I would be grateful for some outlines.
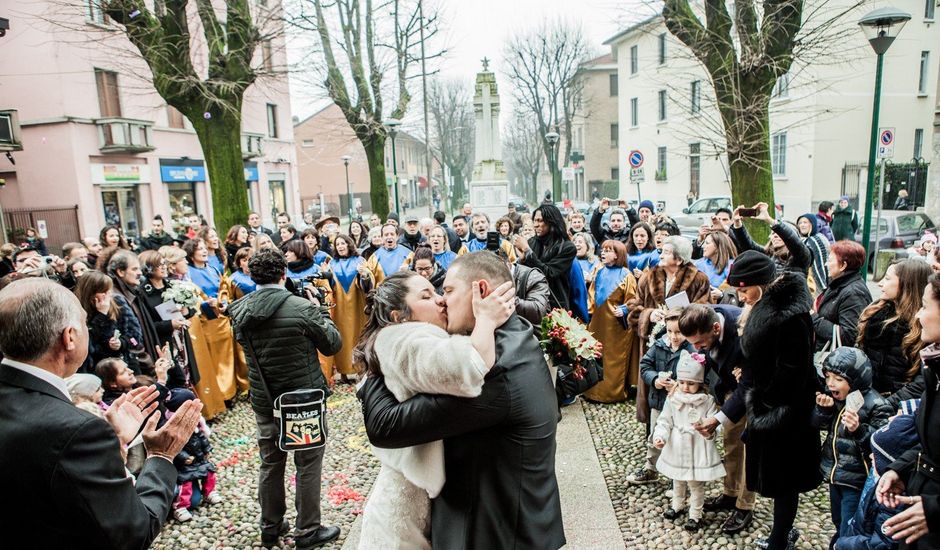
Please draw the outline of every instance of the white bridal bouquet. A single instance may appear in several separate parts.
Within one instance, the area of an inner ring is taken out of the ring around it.
[[[198,313],[202,300],[200,294],[200,290],[193,282],[177,280],[175,281],[168,281],[168,288],[162,293],[162,298],[180,307],[185,307],[192,311]]]

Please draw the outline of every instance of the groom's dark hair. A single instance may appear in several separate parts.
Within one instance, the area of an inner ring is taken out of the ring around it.
[[[492,252],[484,250],[457,257],[451,264],[449,270],[459,268],[458,276],[466,281],[471,281],[483,279],[489,282],[494,288],[503,283],[512,281],[511,273],[505,262]]]

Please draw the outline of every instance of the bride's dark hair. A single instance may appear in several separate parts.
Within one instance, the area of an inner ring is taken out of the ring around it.
[[[365,311],[367,320],[358,342],[353,351],[353,362],[361,374],[365,374],[373,376],[381,376],[380,364],[374,348],[376,338],[380,330],[390,325],[407,321],[411,314],[406,303],[406,298],[409,292],[408,283],[412,277],[421,277],[414,271],[399,271],[387,278],[377,287],[367,295]]]

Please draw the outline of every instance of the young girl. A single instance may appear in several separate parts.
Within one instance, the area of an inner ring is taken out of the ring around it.
[[[664,518],[672,521],[687,511],[683,508],[689,492],[688,520],[684,526],[687,531],[695,532],[701,527],[704,498],[705,482],[721,479],[726,473],[719,453],[712,438],[706,439],[693,427],[702,420],[714,416],[718,411],[717,403],[704,385],[704,356],[681,351],[677,368],[677,387],[667,399],[664,407],[658,418],[653,435],[654,446],[663,451],[656,464],[657,470],[673,480],[673,490],[672,507],[663,514]]]
[[[480,394],[484,377],[496,360],[495,330],[511,316],[515,297],[511,282],[504,283],[485,298],[481,298],[481,283],[472,282],[475,325],[471,336],[447,335],[444,299],[435,292],[430,282],[414,272],[402,271],[390,275],[367,299],[368,321],[354,353],[354,360],[366,376],[384,376],[388,388],[401,403],[420,392],[474,397]],[[364,512],[359,549],[386,548],[430,549],[430,499],[438,495],[444,483],[443,441],[434,442],[401,449],[372,449],[382,464]]]
[[[204,420],[200,419],[193,433],[182,450],[173,460],[178,473],[177,482],[179,486],[179,493],[174,502],[174,518],[181,523],[193,519],[189,509],[198,504],[200,498],[194,496],[201,495],[201,500],[209,504],[219,504],[222,500],[221,495],[215,491],[216,483],[216,466],[208,459],[212,448],[209,439],[211,433]],[[195,394],[188,390],[177,390],[164,402],[166,409],[165,418],[169,420],[182,404],[195,398]]]
[[[604,353],[604,379],[584,393],[584,397],[592,401],[607,403],[626,401],[628,389],[637,382],[638,363],[631,360],[635,338],[627,323],[627,303],[635,297],[637,292],[636,280],[626,265],[626,248],[621,242],[611,239],[602,244],[601,263],[595,270],[588,294],[591,319],[588,328],[603,345]]]
[[[73,403],[78,407],[104,419],[104,413],[108,407],[102,400],[103,395],[102,380],[95,375],[84,373],[77,373],[65,379],[68,390]]]

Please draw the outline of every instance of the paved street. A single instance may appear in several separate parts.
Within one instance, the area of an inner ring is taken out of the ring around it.
[[[627,486],[624,480],[643,457],[644,428],[634,420],[634,409],[630,404],[602,405],[580,402],[566,409],[558,430],[557,470],[569,549],[673,548],[680,544],[691,550],[749,548],[755,539],[766,534],[771,510],[769,501],[759,499],[756,523],[737,539],[720,534],[721,517],[706,513],[706,527],[695,535],[660,517],[668,502],[665,492],[671,487],[667,480],[645,486]],[[258,508],[255,492],[258,463],[253,417],[247,402],[241,402],[213,426],[214,459],[218,467],[221,491],[226,500],[220,505],[195,509],[193,521],[183,524],[171,520],[153,547],[159,549],[260,548],[260,534],[257,526]],[[325,457],[322,501],[324,522],[342,526],[343,537],[325,548],[355,549],[361,512],[379,465],[370,453],[362,422],[360,408],[350,386],[339,386],[330,401],[330,443]],[[826,544],[830,531],[825,487],[803,497],[796,525],[805,533],[799,548],[819,548]],[[709,495],[720,491],[720,482],[709,485]],[[292,482],[293,468],[288,463],[288,476]],[[282,548],[294,548],[291,540]],[[289,482],[289,500],[294,486]],[[294,516],[289,505],[288,518]]]

